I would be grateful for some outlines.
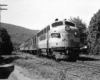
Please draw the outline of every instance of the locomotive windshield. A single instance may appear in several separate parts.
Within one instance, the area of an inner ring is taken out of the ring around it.
[[[61,20],[60,22],[56,22],[52,24],[52,27],[60,26],[64,24],[63,23]]]
[[[52,33],[51,36],[53,38],[60,38],[60,33]]]
[[[75,27],[75,24],[70,22],[67,22],[66,20],[65,25],[67,25]]]

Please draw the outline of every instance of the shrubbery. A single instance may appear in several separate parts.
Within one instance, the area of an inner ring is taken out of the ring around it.
[[[68,20],[76,24],[76,26],[79,30],[80,34],[80,38],[81,44],[80,45],[81,47],[85,45],[86,45],[86,40],[87,36],[86,31],[86,24],[82,21],[83,20],[78,17],[74,18],[71,18]]]
[[[0,26],[0,56],[3,55],[10,55],[12,53],[13,49],[13,45],[11,41],[10,36],[6,30],[6,29]]]
[[[99,11],[95,14],[93,16],[91,19],[88,29],[88,35],[87,39],[89,48],[89,53],[92,54],[100,54],[100,10],[97,10]]]

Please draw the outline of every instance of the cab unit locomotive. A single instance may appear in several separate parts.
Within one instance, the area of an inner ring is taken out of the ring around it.
[[[57,20],[52,23],[48,25],[43,29],[40,31],[35,35],[31,38],[22,44],[21,43],[20,50],[23,51],[28,51],[32,53],[33,54],[41,55],[45,55],[51,57],[55,57],[57,59],[63,55],[64,58],[68,59],[72,59],[76,60],[78,58],[80,49],[80,38],[79,31],[75,24],[71,22],[65,20],[59,21]]]

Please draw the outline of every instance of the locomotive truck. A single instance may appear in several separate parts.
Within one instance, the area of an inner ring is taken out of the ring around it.
[[[79,57],[80,49],[80,36],[79,31],[75,24],[71,22],[66,20],[62,20],[60,21],[56,19],[55,21],[48,25],[36,34],[31,38],[26,41],[20,45],[20,51],[31,52],[29,53],[35,54],[41,56],[39,55],[44,55],[50,57],[54,57],[52,58],[58,59],[63,58],[71,60],[75,60]]]

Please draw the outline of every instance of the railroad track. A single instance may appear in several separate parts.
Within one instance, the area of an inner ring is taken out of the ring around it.
[[[45,61],[47,62],[42,64],[42,65],[49,66],[53,67],[54,65],[57,69],[62,70],[60,69],[64,69],[68,70],[66,69],[79,68],[85,68],[90,71],[95,71],[99,73],[100,73],[100,65],[87,62],[81,61],[73,62],[63,61],[57,62],[54,60],[53,59],[54,63],[52,63],[52,59],[49,59],[50,60],[50,64],[48,60]],[[42,59],[47,59],[46,57],[42,57]],[[40,57],[39,56],[39,58],[40,58]]]
[[[54,67],[58,69],[59,70],[68,70],[78,68],[76,69],[80,68],[78,69],[84,68],[88,70],[88,71],[100,73],[100,66],[95,64],[92,64],[88,62],[79,61],[77,62],[73,62],[63,61],[59,61],[61,62],[56,62],[52,64],[51,62],[49,63],[50,62],[47,63],[46,61],[46,65],[44,62],[43,65],[48,66]]]
[[[85,68],[90,71],[93,72],[100,73],[100,66],[98,65],[94,65],[90,63],[84,62],[62,62],[64,61],[58,63],[60,64],[58,65],[62,66],[62,70],[63,68],[67,70],[75,68],[81,68],[79,69],[84,68]]]

